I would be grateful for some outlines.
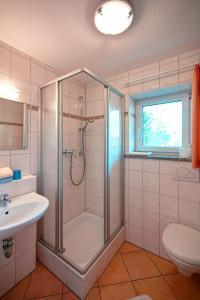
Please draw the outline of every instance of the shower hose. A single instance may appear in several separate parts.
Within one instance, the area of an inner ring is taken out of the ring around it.
[[[73,185],[76,186],[80,185],[82,183],[85,173],[85,164],[86,162],[85,153],[84,136],[84,129],[81,133],[82,148],[80,153],[78,154],[83,156],[83,169],[81,177],[79,181],[77,183],[73,178],[73,173],[72,175],[73,165],[73,157],[74,153],[70,153],[70,179]]]

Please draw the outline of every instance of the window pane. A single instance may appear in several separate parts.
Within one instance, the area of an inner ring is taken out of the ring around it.
[[[182,147],[182,101],[176,101],[178,102],[173,102],[161,104],[146,106],[142,106],[142,113],[143,135],[142,137],[143,141],[143,147]]]

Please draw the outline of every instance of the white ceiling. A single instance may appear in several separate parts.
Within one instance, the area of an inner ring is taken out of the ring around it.
[[[128,31],[118,36],[105,36],[101,34],[94,28],[93,21],[93,13],[100,0],[0,0],[0,39],[5,42],[34,57],[51,65],[64,73],[83,66],[104,77],[126,71],[133,67],[141,66],[147,63],[183,52],[200,46],[200,0],[131,0],[135,10],[135,19],[133,24]]]

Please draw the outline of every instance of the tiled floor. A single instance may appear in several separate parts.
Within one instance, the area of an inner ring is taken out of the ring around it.
[[[124,300],[137,295],[144,294],[151,296],[153,300],[200,300],[200,276],[194,276],[190,279],[184,277],[178,273],[176,267],[170,262],[143,250],[129,243],[125,242],[98,280],[90,292],[86,299],[89,300]],[[74,300],[78,298],[51,273],[45,267],[38,263],[35,271],[23,280],[15,287],[0,299],[2,300]]]

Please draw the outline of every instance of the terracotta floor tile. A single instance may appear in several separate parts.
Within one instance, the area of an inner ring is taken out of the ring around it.
[[[125,282],[127,283],[123,283],[112,285],[111,285],[100,287],[100,290],[101,300],[123,300],[136,296],[136,292],[131,282]]]
[[[86,300],[100,300],[99,289],[97,288],[92,288],[87,297],[86,296]]]
[[[74,293],[70,292],[70,293],[63,294],[63,296],[62,300],[79,300],[79,299]]]
[[[146,253],[142,252],[134,252],[130,253],[126,253],[122,254],[122,256],[127,268],[132,280],[143,279],[145,278],[158,276],[160,275],[157,269],[150,259]]]
[[[142,249],[128,242],[124,242],[122,246],[120,247],[119,252],[122,253],[127,253],[129,252],[140,251],[141,253]]]
[[[67,286],[63,284],[62,293],[68,293],[72,291],[67,287]]]
[[[179,274],[169,275],[168,275],[164,277],[167,282],[176,295],[179,300],[199,300],[200,298],[200,277],[194,276],[191,278],[187,278],[178,273]]]
[[[135,281],[133,282],[137,292],[140,295],[144,294],[148,295],[154,300],[176,300],[176,298],[171,290],[167,284],[162,278],[163,277],[158,277],[154,278],[150,278],[137,281]],[[189,297],[188,300],[190,299]]]
[[[62,294],[62,290],[63,284],[50,272],[43,266],[42,265],[38,265],[36,269],[31,275],[30,281],[25,295],[25,299],[30,299],[40,297],[48,296],[58,294]]]
[[[171,262],[158,256],[148,252],[149,257],[150,257],[157,267],[162,275],[166,275],[171,274],[178,273],[178,270],[175,265]]]
[[[94,285],[94,287],[98,287],[98,283],[97,281]]]
[[[122,259],[120,255],[118,253],[113,259],[111,262],[100,277],[98,281],[99,286],[112,284],[125,282],[130,281],[130,278],[128,273],[126,269]]]
[[[35,298],[30,300],[62,300],[62,294],[60,295],[56,295],[39,298]]]
[[[3,300],[23,300],[28,284],[30,277],[30,275],[29,275],[26,277],[21,281],[14,287],[10,290],[2,297],[0,299]]]

